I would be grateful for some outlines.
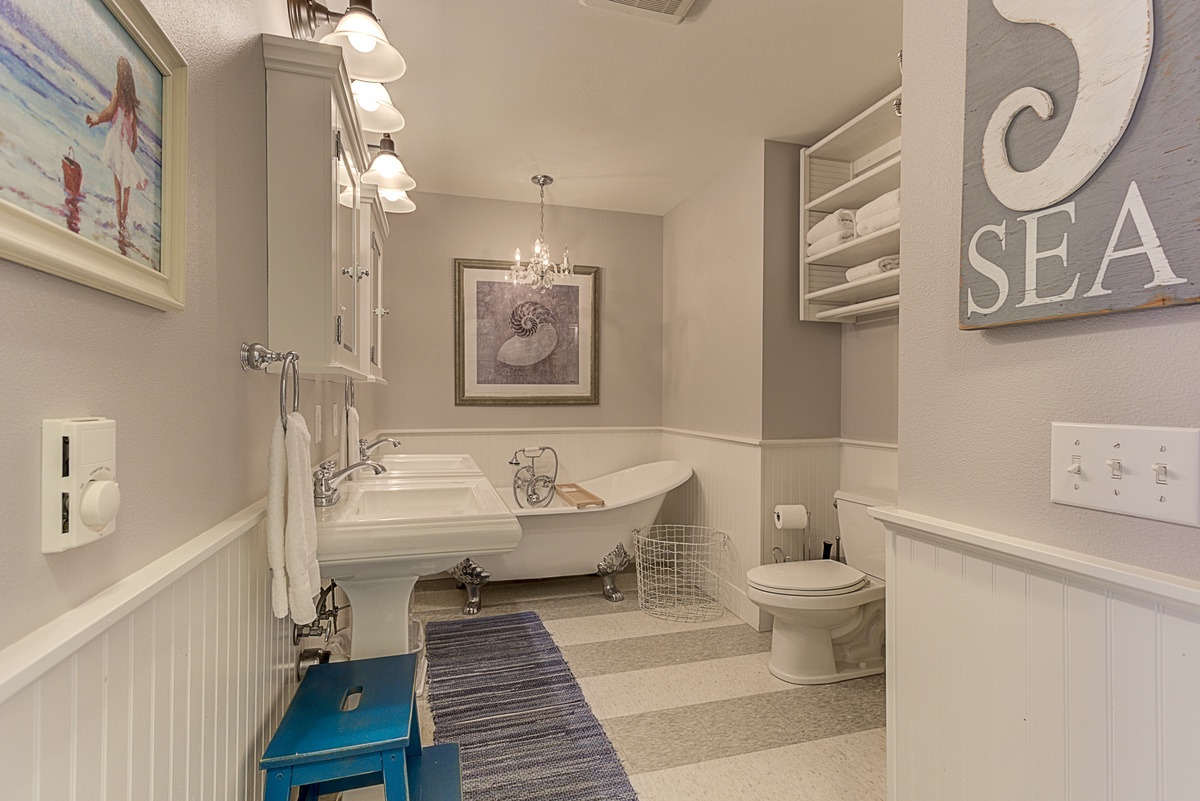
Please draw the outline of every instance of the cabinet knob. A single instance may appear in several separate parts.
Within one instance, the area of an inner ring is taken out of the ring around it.
[[[341,270],[341,274],[345,276],[353,276],[353,270],[348,267],[343,267]]]
[[[370,271],[366,269],[359,271],[358,280],[362,280],[364,277],[368,277],[370,275]]]
[[[386,315],[390,314],[390,310],[382,307],[378,307],[375,311],[376,315],[380,317],[386,316]]]

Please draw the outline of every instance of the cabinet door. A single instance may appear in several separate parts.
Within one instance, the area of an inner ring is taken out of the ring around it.
[[[382,255],[381,244],[376,232],[372,229],[370,239],[370,289],[370,339],[369,350],[370,372],[373,377],[383,379],[381,347],[382,349],[384,319],[390,311],[383,307],[382,284]]]
[[[359,276],[357,235],[360,200],[359,176],[356,167],[343,148],[340,133],[336,138],[336,196],[334,204],[334,251],[333,258],[335,289],[335,344],[341,357],[337,360],[359,370],[358,316],[359,312],[358,293]]]

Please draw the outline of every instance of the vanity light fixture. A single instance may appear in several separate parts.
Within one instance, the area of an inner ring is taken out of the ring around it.
[[[387,89],[382,84],[367,81],[355,80],[351,84],[355,103],[358,108],[358,116],[363,130],[376,133],[395,132],[401,130],[406,123],[401,113],[394,105]]]
[[[334,12],[315,0],[287,0],[289,22],[294,38],[313,39],[318,28],[327,23],[338,20],[335,29],[321,38],[321,43],[341,46],[347,70],[351,78],[379,83],[384,83],[399,79],[407,69],[403,57],[390,43],[373,11],[372,0],[352,0],[345,13]]]
[[[381,209],[388,213],[409,213],[416,210],[416,204],[408,197],[407,193],[402,191],[394,193],[384,190],[379,191]]]
[[[363,182],[377,185],[381,197],[397,198],[399,194],[416,188],[416,182],[405,170],[396,153],[394,142],[389,134],[385,133],[378,146],[379,151],[373,159],[368,169],[362,176]]]
[[[562,263],[556,265],[548,259],[548,249],[545,243],[544,230],[544,205],[545,187],[553,182],[553,177],[546,175],[533,175],[531,181],[540,187],[540,223],[539,236],[535,243],[533,255],[527,264],[522,263],[520,249],[516,250],[514,264],[507,276],[513,284],[529,284],[542,291],[551,287],[558,276],[573,274],[573,270],[569,256],[569,250],[564,246]]]

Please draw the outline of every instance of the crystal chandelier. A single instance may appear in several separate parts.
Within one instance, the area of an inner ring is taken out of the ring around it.
[[[535,243],[533,255],[528,264],[522,264],[520,248],[516,250],[514,266],[509,270],[508,279],[515,284],[529,284],[542,291],[552,287],[557,276],[574,274],[569,257],[569,251],[565,246],[562,262],[557,265],[549,260],[544,234],[544,205],[545,187],[553,182],[553,177],[546,175],[534,175],[531,180],[540,187],[540,223],[539,236]]]

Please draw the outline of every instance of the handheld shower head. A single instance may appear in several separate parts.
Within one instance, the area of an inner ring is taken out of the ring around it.
[[[518,455],[521,451],[516,451],[513,456],[508,462],[509,465],[514,466],[519,466],[520,462],[519,463]]]

